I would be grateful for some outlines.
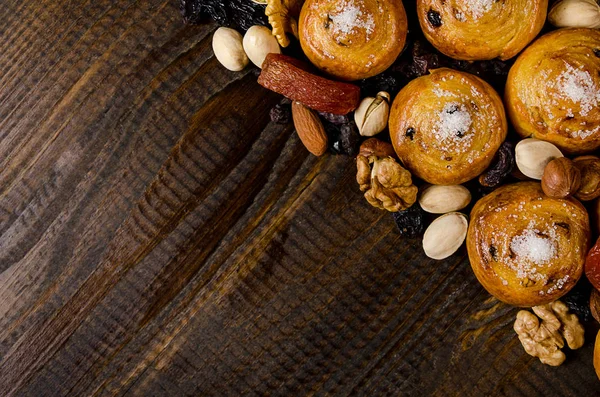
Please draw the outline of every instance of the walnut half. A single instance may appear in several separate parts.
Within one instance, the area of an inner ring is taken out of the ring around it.
[[[287,47],[290,43],[289,39],[287,38],[286,33],[290,33],[297,37],[298,37],[298,33],[297,18],[299,17],[302,6],[305,0],[267,0],[267,5],[265,13],[272,27],[272,33],[277,39],[279,43],[282,47]]]
[[[412,182],[412,178],[410,172],[402,167],[390,154],[394,152],[390,145],[373,138],[367,140],[361,145],[360,153],[357,157],[357,181],[367,200],[372,206],[392,212],[396,212],[407,209],[415,203],[417,197],[418,189]],[[390,146],[389,150],[386,145]]]
[[[569,348],[574,350],[580,348],[584,342],[584,330],[578,320],[577,316],[569,313],[566,305],[558,300],[549,304],[533,307],[535,315],[528,311],[524,310],[519,311],[514,325],[514,329],[526,352],[534,357],[538,357],[543,364],[558,366],[564,362],[566,356],[560,349],[564,347],[565,339]]]

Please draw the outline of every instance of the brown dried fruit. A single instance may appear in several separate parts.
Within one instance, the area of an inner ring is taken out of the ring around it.
[[[316,113],[298,102],[293,102],[291,106],[292,110],[292,115],[297,134],[307,150],[316,156],[321,156],[326,152],[328,140],[323,124]]]
[[[581,172],[570,159],[563,157],[550,161],[545,167],[541,182],[542,189],[547,196],[554,198],[566,198],[577,192],[581,184]]]
[[[393,146],[389,143],[380,140],[375,138],[370,138],[361,143],[359,154],[366,157],[372,156],[381,157],[395,157],[396,155]]]
[[[485,187],[495,187],[501,184],[511,173],[515,168],[516,163],[515,160],[515,145],[511,142],[505,141],[499,148],[491,165],[478,179],[480,184]]]
[[[291,57],[279,54],[269,54],[264,61],[258,83],[264,87],[299,102],[312,109],[335,114],[346,114],[357,108],[360,101],[360,88],[352,84],[333,81],[313,74],[306,71],[307,65]]]
[[[599,291],[593,288],[590,297],[590,311],[592,315],[596,321],[600,322],[600,292]]]
[[[418,189],[412,182],[411,174],[391,157],[385,143],[372,138],[361,145],[361,153],[357,158],[357,181],[367,200],[374,207],[394,212],[405,210],[415,203],[417,197]]]
[[[593,156],[582,156],[574,159],[573,161],[581,173],[581,186],[575,194],[577,198],[583,201],[588,201],[600,197],[600,158]]]

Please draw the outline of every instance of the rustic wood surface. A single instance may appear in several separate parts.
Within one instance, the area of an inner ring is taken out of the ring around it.
[[[417,242],[400,239],[390,215],[371,208],[363,199],[354,181],[355,167],[351,159],[335,156],[311,157],[290,128],[269,124],[268,111],[279,99],[257,85],[255,72],[229,73],[212,57],[211,36],[214,26],[184,26],[174,0],[2,0],[0,12],[0,396],[125,395],[145,396],[332,395],[589,396],[599,394],[600,384],[592,369],[593,327],[589,328],[585,348],[568,354],[568,361],[558,369],[544,366],[524,352],[512,329],[516,309],[495,302],[477,283],[463,252],[441,262],[426,259]]]

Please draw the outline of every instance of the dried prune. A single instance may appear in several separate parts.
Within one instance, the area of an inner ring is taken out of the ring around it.
[[[393,216],[401,236],[411,238],[415,238],[420,236],[424,233],[425,227],[425,213],[418,203],[416,203],[406,210],[393,213]]]
[[[340,125],[349,123],[351,121],[348,115],[341,115],[324,112],[318,112],[321,117],[327,121],[333,124]]]
[[[511,142],[505,141],[500,147],[490,167],[479,177],[479,181],[482,186],[493,188],[502,183],[512,172],[515,166],[515,152],[514,154],[515,145]]]
[[[268,21],[265,12],[265,6],[261,5],[248,0],[180,0],[180,8],[186,23],[195,24],[199,24],[206,20],[212,19],[219,25],[247,30],[254,25],[267,25]]]
[[[274,106],[270,111],[270,117],[272,122],[279,124],[286,124],[290,123],[291,119],[291,100],[285,98],[280,101],[280,103]]]

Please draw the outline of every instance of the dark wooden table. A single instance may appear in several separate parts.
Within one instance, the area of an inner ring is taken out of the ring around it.
[[[258,86],[254,72],[232,73],[219,66],[210,49],[213,26],[185,27],[174,0],[2,0],[0,12],[0,396],[125,395],[150,396],[327,395],[461,395],[590,396],[600,394],[600,384],[591,366],[595,328],[588,329],[586,345],[558,368],[544,366],[524,352],[511,328],[517,310],[494,301],[476,282],[463,251],[443,262],[427,260],[417,242],[400,239],[390,215],[369,207],[356,186],[353,160],[337,156],[311,157],[290,128],[269,124],[268,111],[279,98]]]

